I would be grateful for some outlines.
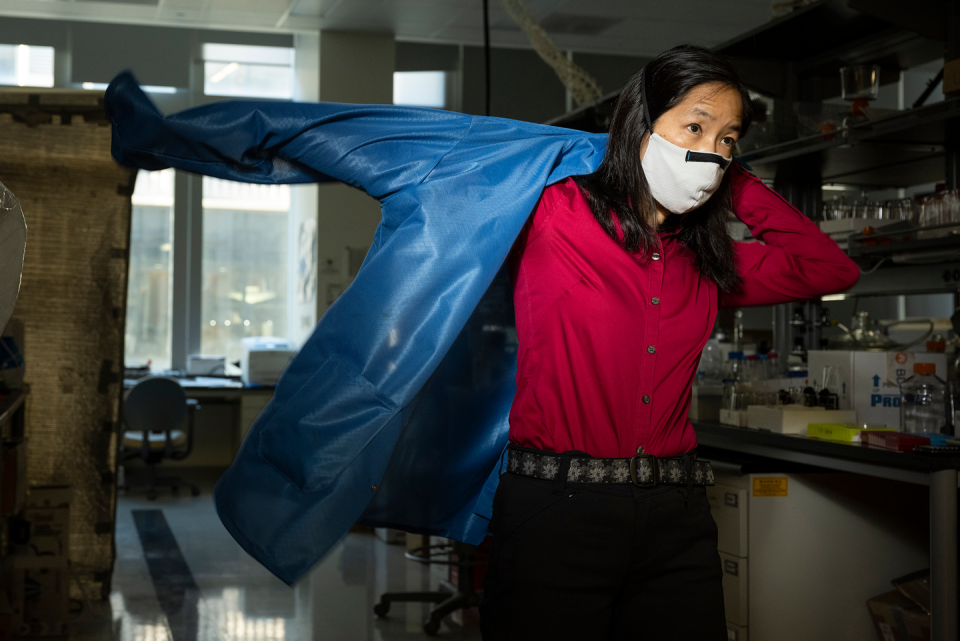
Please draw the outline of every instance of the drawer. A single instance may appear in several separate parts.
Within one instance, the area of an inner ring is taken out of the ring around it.
[[[241,396],[238,444],[244,439],[252,424],[273,396],[273,389],[252,391],[246,389]]]
[[[727,641],[748,641],[748,637],[747,628],[743,626],[738,626],[727,622],[726,626],[727,628]]]
[[[737,557],[720,552],[723,573],[722,580],[726,620],[737,626],[748,626],[748,559]]]
[[[711,508],[711,512],[717,524],[718,530],[718,551],[738,557],[748,557],[748,519],[747,490],[730,486],[720,484],[705,488]]]

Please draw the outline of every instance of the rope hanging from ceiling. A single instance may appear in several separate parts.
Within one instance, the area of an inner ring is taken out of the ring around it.
[[[536,52],[547,64],[551,66],[578,106],[593,103],[602,96],[602,89],[594,78],[560,51],[534,15],[521,0],[499,0],[501,6],[526,34]]]

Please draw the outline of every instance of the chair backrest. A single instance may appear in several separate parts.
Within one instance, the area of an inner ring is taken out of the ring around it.
[[[171,378],[159,377],[150,377],[141,380],[131,389],[124,403],[124,418],[130,429],[138,431],[161,431],[181,428],[186,418],[187,406],[187,397],[181,385]]]

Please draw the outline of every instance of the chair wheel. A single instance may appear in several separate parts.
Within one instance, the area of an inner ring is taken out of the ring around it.
[[[390,602],[382,602],[375,605],[373,609],[376,616],[381,618],[386,617],[390,609]]]
[[[171,488],[171,492],[172,496],[179,496],[179,487],[177,486],[172,486]]]
[[[194,498],[199,496],[201,492],[200,492],[199,488],[194,487],[192,488],[191,489],[191,494]]]
[[[429,619],[424,622],[423,628],[425,633],[429,636],[435,636],[438,634],[440,627],[440,622]]]
[[[146,498],[151,501],[155,500],[157,495],[155,490],[147,490],[146,494]]]

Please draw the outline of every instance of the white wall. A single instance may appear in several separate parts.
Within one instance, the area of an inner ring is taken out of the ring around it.
[[[309,240],[317,235],[318,186],[314,184],[292,186],[288,231],[288,296],[287,337],[301,344],[310,333],[318,320],[316,280],[317,262],[316,243]],[[319,85],[320,33],[314,34],[299,34],[294,37],[295,60],[294,67],[294,99],[298,101],[319,101]]]
[[[374,104],[392,104],[395,41],[392,35],[339,32],[321,32],[319,39],[319,96],[322,101]],[[379,202],[358,190],[340,183],[318,185],[318,248],[319,260],[317,316],[322,315],[332,301],[353,279],[348,272],[347,248],[368,248],[372,243],[376,228],[381,219]]]

